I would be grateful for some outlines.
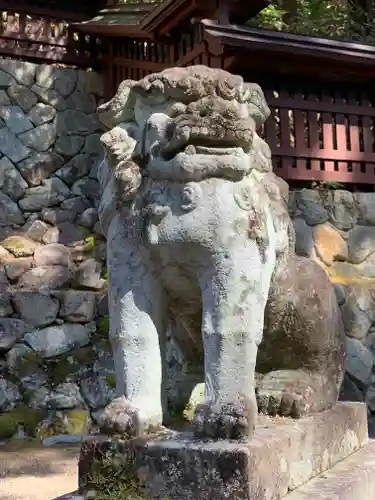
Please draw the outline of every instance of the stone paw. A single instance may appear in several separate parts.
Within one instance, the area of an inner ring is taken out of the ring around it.
[[[295,418],[299,418],[307,414],[313,413],[325,410],[330,408],[334,402],[334,398],[332,395],[334,386],[331,391],[328,386],[326,377],[320,374],[314,373],[310,373],[300,370],[279,370],[267,374],[262,380],[259,385],[256,393],[259,413],[273,416],[278,415]]]
[[[140,410],[129,403],[125,397],[120,397],[113,400],[96,418],[101,433],[112,435],[115,434],[119,434],[127,438],[132,438],[137,437],[157,431],[161,428],[161,424],[159,423],[157,418],[142,417]]]
[[[216,403],[209,402],[199,405],[196,410],[194,420],[194,434],[197,439],[237,439],[248,438],[253,435],[257,412],[256,407],[256,403],[250,399],[240,395],[235,401]]]

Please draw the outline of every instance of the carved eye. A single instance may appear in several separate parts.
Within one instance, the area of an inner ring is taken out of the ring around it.
[[[192,183],[188,183],[184,188],[181,197],[181,208],[185,211],[193,210],[197,205],[201,194],[201,190],[198,184]]]

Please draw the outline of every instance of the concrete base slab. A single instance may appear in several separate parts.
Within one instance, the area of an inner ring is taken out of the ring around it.
[[[335,466],[331,469],[320,475],[286,496],[284,500],[310,500],[314,499],[325,500],[370,500],[375,499],[375,443],[373,440],[363,448]]]
[[[121,484],[125,495],[156,500],[228,500],[274,500],[279,499],[362,448],[368,441],[366,405],[360,403],[339,403],[331,410],[298,420],[263,418],[258,425],[254,438],[247,442],[227,441],[196,441],[191,434],[169,431],[164,434],[148,438],[125,441],[118,438],[103,436],[90,436],[84,441],[80,457],[79,474],[81,491],[96,488],[98,484],[116,478],[116,484]]]

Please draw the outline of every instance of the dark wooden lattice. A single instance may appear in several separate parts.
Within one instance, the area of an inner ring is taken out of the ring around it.
[[[100,40],[96,37],[80,33],[69,24],[73,21],[82,20],[88,16],[83,11],[88,9],[88,4],[84,2],[81,6],[75,3],[75,10],[67,10],[67,6],[73,3],[69,0],[66,5],[60,2],[53,2],[59,10],[54,10],[50,3],[41,1],[31,2],[27,5],[16,1],[12,7],[8,7],[8,2],[0,1],[0,55],[20,57],[24,59],[60,63],[85,67],[95,65],[100,61],[101,49]],[[84,8],[81,12],[80,7]]]
[[[375,157],[374,134],[375,109],[370,90],[362,86],[333,84],[330,86],[325,83],[311,85],[307,84],[298,86],[288,82],[278,85],[269,81],[263,83],[267,101],[271,109],[271,116],[265,125],[264,136],[272,150],[275,173],[288,180],[337,181],[347,183],[375,183]]]

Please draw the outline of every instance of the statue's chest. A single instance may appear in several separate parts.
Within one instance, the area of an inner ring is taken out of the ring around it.
[[[212,238],[210,237],[214,217],[212,213],[212,198],[209,194],[208,186],[201,186],[202,183],[165,183],[153,181],[143,200],[144,223],[146,243],[150,245],[161,245],[194,243],[204,245],[209,244]]]

